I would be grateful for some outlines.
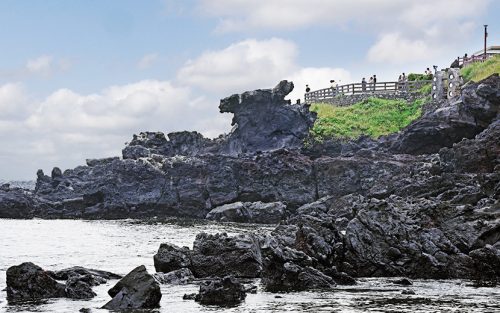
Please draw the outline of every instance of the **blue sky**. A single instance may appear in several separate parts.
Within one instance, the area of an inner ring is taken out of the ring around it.
[[[45,0],[0,0],[0,179],[33,179],[38,168],[49,172],[54,165],[64,169],[84,164],[85,159],[119,155],[124,144],[135,133],[147,130],[168,132],[182,130],[197,130],[210,137],[229,131],[230,116],[218,114],[218,100],[230,94],[258,88],[271,88],[281,79],[291,79],[297,84],[290,99],[301,98],[306,82],[314,89],[327,87],[330,79],[352,82],[376,73],[380,81],[394,80],[400,72],[420,72],[435,64],[446,68],[456,56],[480,49],[482,44],[483,23],[489,24],[490,42],[498,45],[500,1],[486,0],[379,0],[325,1],[319,0],[202,0],[198,1],[152,0],[147,1],[117,0]]]

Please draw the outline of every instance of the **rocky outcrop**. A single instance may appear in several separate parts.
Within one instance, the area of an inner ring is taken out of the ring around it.
[[[223,152],[233,155],[244,153],[253,153],[259,151],[265,151],[282,148],[298,148],[302,146],[304,139],[309,135],[309,130],[313,125],[316,117],[315,113],[309,112],[307,106],[290,103],[284,99],[294,88],[293,82],[281,81],[274,89],[258,90],[233,95],[222,100],[219,108],[221,113],[225,112],[234,113],[232,122],[233,130],[228,136]]]
[[[13,266],[8,269],[6,274],[7,292],[7,301],[10,303],[16,303],[30,301],[37,301],[49,298],[57,298],[66,297],[65,286],[51,277],[49,273],[45,271],[40,267],[30,262],[26,262],[17,266]]]
[[[191,256],[191,269],[195,277],[205,277],[214,276],[223,277],[227,275],[250,278],[259,277],[262,267],[260,250],[257,236],[247,234],[230,237],[225,233],[212,235],[201,233],[197,235],[193,245],[193,250]]]
[[[205,305],[213,305],[226,306],[238,304],[246,298],[246,294],[244,286],[234,277],[228,276],[223,278],[211,279],[203,282],[200,286],[199,292],[195,297],[195,301]]]
[[[257,202],[237,202],[221,206],[213,209],[207,214],[206,219],[227,222],[252,223],[272,224],[277,223],[285,216],[286,210],[286,206],[281,202],[264,203],[259,201]]]
[[[7,300],[11,303],[16,303],[30,301],[37,301],[49,298],[60,298],[64,297],[74,299],[89,299],[97,295],[93,292],[92,287],[105,283],[110,279],[115,279],[120,278],[120,276],[109,272],[78,267],[74,267],[58,271],[45,271],[40,267],[30,262],[26,262],[19,265],[10,267],[7,271]],[[65,284],[58,282],[59,281],[65,281]]]
[[[280,224],[271,234],[261,237],[247,235],[240,237],[199,234],[192,250],[170,246],[161,247],[155,259],[156,271],[167,272],[187,268],[197,277],[233,275],[243,277],[261,277],[268,290],[300,290],[314,288],[329,288],[335,284],[351,283],[356,276],[401,276],[424,278],[469,278],[477,276],[481,267],[490,276],[499,275],[494,270],[499,244],[500,222],[499,135],[500,79],[496,74],[480,82],[463,85],[461,96],[449,101],[432,102],[426,105],[422,117],[400,132],[376,141],[366,138],[343,142],[333,140],[301,146],[315,118],[305,106],[287,104],[283,97],[293,88],[289,82],[282,82],[276,88],[243,93],[221,100],[220,111],[234,113],[232,133],[210,141],[197,133],[172,133],[166,137],[160,133],[141,133],[123,151],[124,159],[111,158],[87,161],[87,165],[64,171],[55,168],[49,177],[39,170],[35,191],[0,187],[0,216],[66,218],[137,218],[172,215],[244,221],[257,217],[249,208],[279,203],[286,206],[287,213],[280,218]],[[275,218],[264,214],[259,220],[266,222]]]
[[[165,243],[161,245],[157,253],[154,257],[155,267],[158,272],[169,272],[185,268],[189,268],[195,277],[202,278],[214,276],[223,277],[227,275],[232,275],[238,277],[252,278],[259,277],[262,267],[262,263],[258,238],[254,235],[247,234],[230,237],[225,233],[212,235],[201,233],[196,236],[192,251],[185,247],[181,248]]]
[[[162,297],[159,284],[152,275],[149,275],[144,265],[141,265],[133,270],[125,276],[113,287],[107,292],[113,299],[111,300],[103,306],[104,309],[113,310],[148,309],[159,307],[159,303]]]
[[[162,243],[159,248],[157,254],[155,254],[153,258],[154,262],[155,270],[159,272],[167,273],[189,267],[191,266],[191,251],[186,247],[179,247],[172,244]]]
[[[478,83],[470,83],[462,88],[460,97],[455,98],[451,101],[442,101],[438,108],[425,113],[422,117],[411,124],[407,127],[399,134],[393,137],[390,141],[390,150],[397,153],[422,154],[437,153],[442,147],[449,147],[465,138],[473,138],[497,118],[500,108],[500,97],[499,93],[500,85],[500,77],[496,74]]]

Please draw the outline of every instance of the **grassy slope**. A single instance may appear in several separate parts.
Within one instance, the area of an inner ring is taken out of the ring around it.
[[[495,73],[500,73],[500,55],[489,59],[484,62],[479,62],[471,64],[461,69],[461,74],[466,82],[471,80],[477,82]]]
[[[403,100],[387,100],[375,98],[371,98],[362,102],[346,107],[338,107],[323,103],[319,103],[311,105],[311,110],[319,114],[311,133],[316,140],[322,140],[333,137],[338,138],[356,138],[362,135],[366,135],[375,138],[399,131],[421,115],[421,108],[426,99],[420,99],[410,104],[407,103]]]

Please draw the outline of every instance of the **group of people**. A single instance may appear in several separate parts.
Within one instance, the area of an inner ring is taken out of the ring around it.
[[[363,77],[361,81],[362,90],[363,92],[368,91],[375,91],[376,89],[377,77],[374,73],[374,75],[370,77],[368,81]],[[398,82],[397,89],[404,92],[407,88],[408,78],[404,72],[398,77]],[[338,82],[332,79],[330,82],[330,88],[335,89],[337,92],[339,86]],[[425,69],[425,75],[432,77],[433,74],[429,67]],[[312,89],[306,84],[306,93],[309,93]],[[349,86],[347,84],[347,89]],[[349,92],[349,90],[346,91]]]

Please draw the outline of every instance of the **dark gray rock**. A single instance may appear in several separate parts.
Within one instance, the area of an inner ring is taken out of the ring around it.
[[[7,301],[10,303],[17,303],[29,301],[37,301],[49,298],[57,298],[66,297],[65,286],[51,277],[49,272],[45,271],[40,267],[30,262],[26,262],[19,265],[8,268],[6,273],[7,293]]]
[[[159,303],[162,297],[159,284],[147,271],[144,265],[141,265],[133,270],[125,276],[113,287],[107,293],[114,298],[103,306],[104,309],[113,310],[142,309],[149,309],[159,307]]]
[[[257,90],[240,94],[236,94],[221,100],[219,108],[221,113],[226,112],[235,113],[232,121],[233,129],[228,136],[224,152],[231,154],[249,153],[284,148],[300,148],[303,144],[303,140],[309,135],[309,130],[313,125],[317,115],[309,111],[306,105],[291,104],[283,98],[292,91],[294,87],[292,82],[282,81],[273,89]]]
[[[412,281],[407,278],[403,278],[393,281],[393,283],[399,285],[408,286],[413,285]]]
[[[195,296],[195,301],[205,305],[210,305],[229,306],[241,303],[245,299],[246,295],[244,286],[235,278],[227,275],[226,277],[204,281],[200,286],[199,293]]]
[[[92,288],[96,283],[95,278],[91,275],[75,275],[70,277],[66,282],[65,291],[67,297],[74,299],[90,299],[96,296],[96,292],[93,292]]]
[[[34,209],[37,205],[37,200],[35,199],[30,191],[25,190],[17,188],[10,188],[10,186],[4,185],[0,189],[0,218],[31,218],[36,214]]]
[[[185,247],[180,247],[170,244],[162,243],[159,248],[158,252],[154,256],[154,262],[155,270],[158,272],[168,273],[174,271],[179,270],[183,268],[191,267],[191,263],[190,252],[189,248]]]
[[[205,233],[201,233],[196,236],[191,255],[191,270],[195,277],[204,277],[217,276],[222,277],[228,275],[249,278],[259,277],[262,269],[262,262],[258,238],[254,235],[246,234],[230,237],[226,233],[211,235]]]
[[[157,273],[153,274],[153,275],[157,281],[161,284],[180,285],[189,283],[194,280],[194,277],[191,271],[187,268],[180,268],[182,269],[172,271],[167,273]]]
[[[207,214],[206,219],[228,222],[253,223],[272,224],[277,224],[285,216],[286,210],[286,205],[281,202],[264,203],[259,201],[257,202],[237,202],[214,208]]]
[[[461,97],[454,102],[450,101],[442,101],[439,108],[426,113],[419,119],[412,123],[392,140],[390,149],[397,153],[424,154],[435,153],[444,147],[449,147],[465,138],[473,138],[487,127],[493,121],[497,118],[500,107],[500,98],[498,94],[500,83],[500,78],[497,73],[478,83],[471,83],[464,87],[461,93]]]
[[[73,276],[83,276],[90,275],[93,279],[93,285],[96,286],[102,283],[104,283],[111,279],[119,279],[123,277],[121,275],[115,274],[111,272],[93,269],[90,269],[78,266],[74,266],[76,267],[71,267],[66,269],[55,271],[50,272],[50,274],[54,279],[59,280],[67,280]]]

